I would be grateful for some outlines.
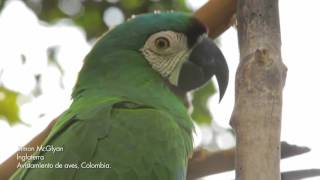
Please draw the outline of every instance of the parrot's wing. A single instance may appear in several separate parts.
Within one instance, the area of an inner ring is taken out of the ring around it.
[[[71,172],[76,172],[75,168],[68,167],[70,168],[63,167],[60,169],[55,167],[58,163],[65,164],[69,162],[70,166],[78,161],[80,157],[85,158],[94,151],[96,140],[96,138],[108,134],[109,121],[101,121],[102,117],[106,117],[103,119],[109,119],[111,106],[114,100],[110,99],[104,99],[104,102],[89,102],[85,105],[92,108],[83,108],[80,106],[75,106],[63,113],[52,129],[49,135],[42,144],[43,147],[63,148],[63,151],[59,152],[47,151],[47,152],[39,150],[41,146],[37,146],[36,150],[32,156],[36,160],[29,160],[24,164],[31,164],[38,165],[42,164],[48,166],[53,165],[54,167],[49,167],[41,168],[37,167],[33,168],[23,166],[15,172],[11,179],[24,179],[26,175],[29,179],[39,179],[36,177],[41,177],[45,174],[53,174],[57,173],[63,176],[67,179],[72,179]],[[101,103],[103,105],[97,105],[97,103]],[[34,174],[35,171],[38,174]],[[51,178],[55,179],[54,176]]]
[[[185,179],[187,160],[187,156],[191,149],[190,135],[174,121],[171,115],[163,111],[150,107],[129,106],[125,105],[121,102],[111,104],[110,102],[97,105],[86,111],[84,111],[73,116],[66,115],[70,120],[63,120],[57,125],[44,145],[50,145],[53,147],[63,147],[63,151],[59,152],[46,151],[36,152],[33,156],[44,156],[44,160],[38,160],[30,161],[30,163],[52,164],[54,168],[39,168],[19,169],[11,179],[98,179],[125,180],[146,179],[161,180],[181,180]]]

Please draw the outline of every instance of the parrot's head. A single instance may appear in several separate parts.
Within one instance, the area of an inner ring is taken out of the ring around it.
[[[97,43],[94,49],[97,49],[96,53],[102,53],[106,54],[121,50],[126,50],[133,51],[140,54],[153,70],[155,71],[172,86],[185,92],[191,90],[195,89],[203,85],[215,75],[219,84],[220,98],[222,98],[226,90],[228,82],[228,67],[225,58],[221,52],[211,39],[207,37],[207,31],[206,26],[201,23],[193,17],[184,13],[170,12],[150,14],[139,15],[112,29]],[[101,54],[97,56],[103,56]]]
[[[197,20],[189,16],[189,22],[187,26],[183,27],[184,29],[165,28],[149,35],[143,46],[140,50],[150,65],[155,70],[172,85],[183,91],[187,91],[195,89],[203,85],[215,75],[219,84],[220,100],[223,96],[227,87],[228,81],[228,67],[225,58],[219,49],[207,35],[206,27]]]

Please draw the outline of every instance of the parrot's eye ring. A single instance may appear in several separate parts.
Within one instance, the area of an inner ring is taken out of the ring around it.
[[[160,37],[156,39],[155,42],[155,47],[158,49],[167,49],[170,45],[170,43],[168,39],[164,37]]]

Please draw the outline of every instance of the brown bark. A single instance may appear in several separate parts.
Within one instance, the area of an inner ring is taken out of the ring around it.
[[[282,90],[285,84],[286,72],[286,66],[282,63],[280,47],[281,46],[278,4],[278,0],[238,0],[237,9],[237,15],[238,31],[240,54],[240,63],[236,75],[235,100],[235,104],[231,120],[231,125],[234,129],[236,133],[236,180],[275,180],[280,179],[280,142],[281,122],[282,100]]]
[[[194,180],[198,178],[206,176],[223,172],[233,170],[234,168],[234,160],[235,150],[236,149],[232,148],[230,149],[213,152],[209,152],[205,150],[201,149],[194,152],[192,159],[189,160],[188,164],[187,179],[190,180]]]
[[[235,161],[234,163],[235,155],[235,147],[230,149],[212,152],[207,151],[202,149],[198,149],[194,151],[193,155],[188,164],[188,173],[187,180],[193,180],[202,177],[210,175],[224,172],[234,170],[235,166]],[[286,142],[281,142],[281,159],[287,158],[295,156],[306,153],[310,151],[310,149],[306,147],[298,146],[289,144]],[[314,175],[319,175],[320,173],[315,174],[316,170],[312,171],[305,170],[303,171],[299,171],[294,173],[300,176],[306,176],[306,177]],[[285,177],[293,177],[290,172],[285,173]],[[312,172],[311,174],[307,172]],[[289,180],[290,178],[285,178]]]
[[[208,27],[209,35],[213,39],[217,37],[221,34],[232,25],[232,20],[236,11],[236,4],[237,0],[210,0],[203,6],[194,13],[194,16],[204,24]]]

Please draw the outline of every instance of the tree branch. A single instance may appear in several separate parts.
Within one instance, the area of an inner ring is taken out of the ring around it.
[[[5,161],[1,164],[0,165],[0,179],[4,179],[3,180],[7,179],[16,171],[18,163],[22,163],[21,160],[17,160],[17,156],[21,156],[26,155],[30,156],[31,155],[35,152],[31,151],[26,151],[22,152],[18,151],[11,156]],[[59,118],[55,118],[57,119],[52,120],[48,126],[40,133],[36,136],[28,143],[23,147],[36,147],[42,144],[42,143],[48,135],[51,130],[51,129],[57,120]]]
[[[195,150],[192,159],[189,160],[188,171],[188,180],[191,180],[210,175],[228,171],[234,170],[235,166],[235,148],[230,148],[232,149],[218,151],[214,152],[209,152],[205,150],[201,149]],[[282,159],[291,157],[306,153],[310,151],[310,149],[306,147],[298,146],[289,144],[286,142],[281,142],[281,157]]]
[[[286,68],[281,59],[280,44],[281,46],[278,4],[278,0],[238,0],[237,13],[238,32],[240,53],[240,63],[236,74],[235,99],[235,104],[231,119],[231,125],[235,131],[236,135],[236,180],[244,180],[275,180],[280,179],[280,142],[281,122],[282,100],[282,90],[284,86],[286,77]]]
[[[236,11],[236,4],[237,0],[210,0],[203,6],[194,13],[194,16],[204,24],[208,27],[209,32],[209,36],[213,39],[217,37],[221,34],[232,25],[233,21],[231,21],[235,18],[233,18]]]
[[[307,169],[305,170],[299,170],[286,172],[282,172],[281,175],[281,179],[284,180],[300,180],[304,178],[308,178],[318,176],[320,176],[320,169]]]

